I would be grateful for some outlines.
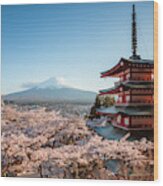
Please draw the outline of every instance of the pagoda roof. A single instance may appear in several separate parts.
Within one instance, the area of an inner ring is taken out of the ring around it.
[[[120,113],[133,116],[142,116],[153,115],[153,107],[118,107],[112,106],[110,107],[106,107],[108,108],[103,107],[103,108],[96,109],[96,112],[100,114],[108,115],[112,116],[117,114]]]
[[[115,94],[121,91],[120,89],[121,87],[125,89],[125,90],[134,89],[149,89],[153,88],[153,83],[151,82],[130,82],[126,83],[122,82],[118,85],[117,85],[114,87],[102,90],[99,91],[100,95],[107,94]]]
[[[145,68],[150,67],[148,68],[153,68],[154,62],[153,60],[143,59],[134,59],[128,58],[130,59],[122,58],[121,58],[117,64],[115,66],[108,70],[103,72],[101,72],[101,76],[102,78],[105,77],[110,76],[114,77],[118,77],[120,72],[121,72],[128,68],[129,67],[133,66],[134,67],[138,67]]]
[[[136,63],[148,64],[153,65],[154,64],[154,60],[146,59],[134,59],[130,58],[128,59],[124,58],[120,58],[129,62]]]

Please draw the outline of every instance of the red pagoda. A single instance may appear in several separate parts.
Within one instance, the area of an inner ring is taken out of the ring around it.
[[[137,41],[136,22],[136,18],[135,5],[133,5],[132,20],[132,55],[129,59],[121,58],[117,64],[112,68],[106,71],[101,73],[101,78],[112,77],[118,77],[119,81],[115,83],[115,87],[99,91],[99,96],[112,95],[117,95],[117,99],[115,105],[111,107],[101,107],[97,110],[97,114],[107,116],[111,118],[111,122],[113,126],[121,128],[127,130],[149,130],[153,129],[154,121],[154,65],[154,61],[152,60],[141,59],[141,58],[137,53]]]

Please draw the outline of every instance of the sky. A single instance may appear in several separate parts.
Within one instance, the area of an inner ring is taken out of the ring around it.
[[[133,2],[109,3],[90,3],[68,4],[53,4],[31,5],[2,5],[1,10],[1,36],[2,84],[2,94],[6,94],[23,90],[31,87],[35,84],[44,81],[49,78],[54,77],[59,81],[63,81],[66,85],[86,90],[96,91],[111,87],[116,79],[110,78],[100,78],[100,72],[105,71],[116,65],[121,57],[127,57],[131,56],[131,20],[132,6]],[[149,2],[135,2],[137,17],[138,51],[142,58],[147,59],[153,59],[153,1]]]

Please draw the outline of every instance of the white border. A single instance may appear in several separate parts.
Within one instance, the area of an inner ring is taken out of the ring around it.
[[[163,79],[163,52],[161,52],[163,48],[162,43],[163,43],[163,39],[161,35],[162,32],[163,34],[163,23],[162,19],[163,21],[163,0],[156,0],[159,4],[159,69],[158,67],[159,71],[158,73],[159,77],[159,93],[158,91],[159,97],[159,119],[158,117],[159,122],[158,127],[159,143],[159,178],[158,180],[154,182],[132,181],[115,181],[106,180],[108,181],[98,180],[67,180],[49,179],[27,178],[0,178],[0,181],[1,185],[6,186],[10,185],[15,186],[34,186],[39,183],[39,186],[44,186],[45,184],[52,185],[56,185],[65,186],[63,185],[80,186],[82,185],[87,186],[98,186],[102,185],[104,186],[113,185],[126,186],[135,185],[139,184],[139,186],[159,185],[163,185],[163,166],[162,162],[163,152],[163,148],[160,147],[163,145],[160,145],[163,141],[163,134],[161,135],[163,127],[163,117],[161,117],[162,112],[163,114],[163,109],[162,105],[163,101],[163,96],[159,96],[163,94],[163,86],[161,86],[161,82]],[[81,1],[73,0],[48,0],[48,3],[44,0],[37,0],[39,1],[33,0],[1,0],[0,4],[38,4],[49,3],[47,4],[54,3],[65,3],[72,2],[70,3],[89,2],[108,2],[123,1],[121,0],[103,0],[105,1],[99,0],[79,0]]]

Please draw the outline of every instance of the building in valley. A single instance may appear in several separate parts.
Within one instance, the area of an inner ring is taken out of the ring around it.
[[[102,107],[97,109],[97,114],[107,116],[111,118],[111,122],[113,126],[128,130],[149,130],[153,129],[154,119],[154,61],[152,60],[141,59],[141,58],[137,53],[137,41],[136,22],[136,18],[135,5],[133,5],[132,20],[132,55],[129,59],[121,58],[117,64],[112,68],[106,71],[101,73],[101,78],[112,77],[118,77],[119,81],[115,83],[115,87],[99,91],[99,96],[112,95],[117,95],[117,99],[115,105],[111,107]]]

